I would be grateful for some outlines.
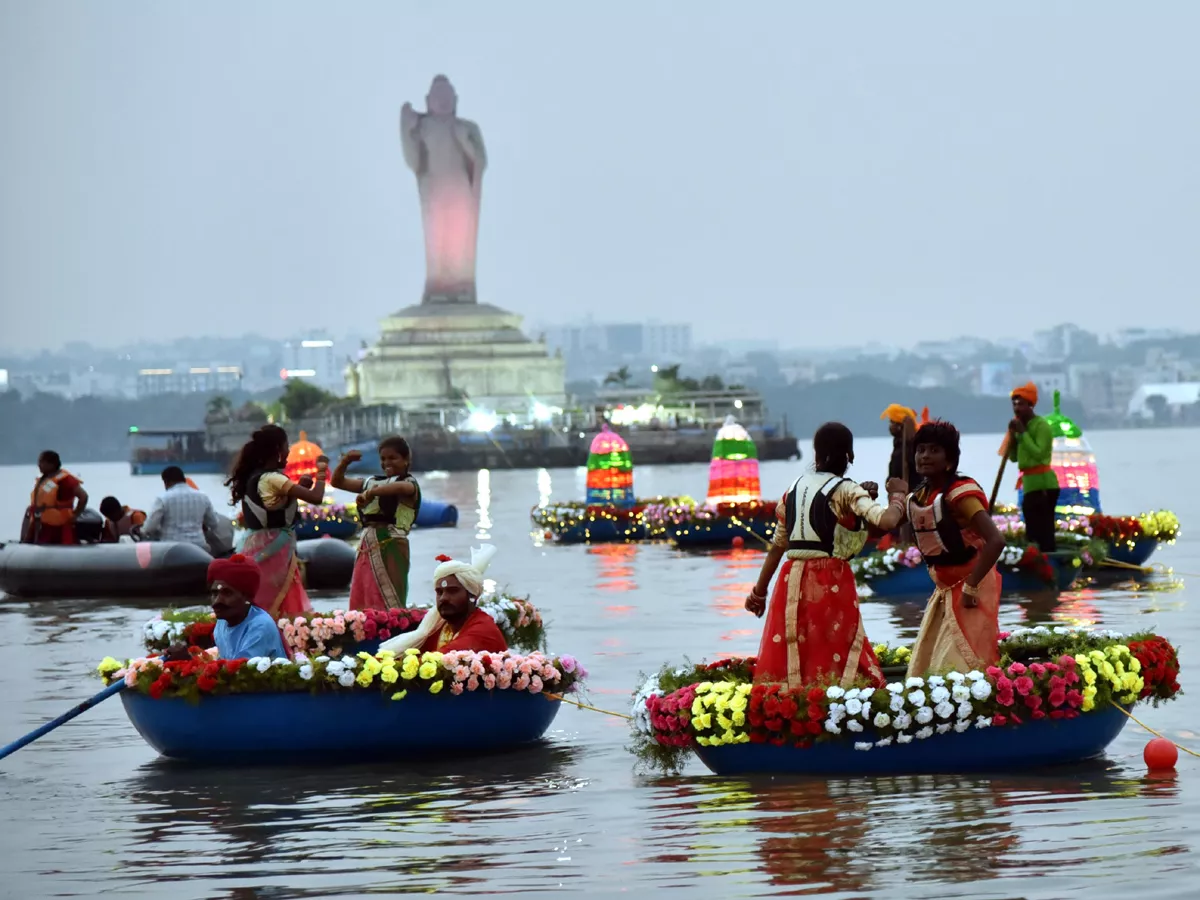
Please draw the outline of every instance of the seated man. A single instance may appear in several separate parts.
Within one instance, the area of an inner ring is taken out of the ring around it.
[[[128,536],[135,540],[142,540],[142,529],[147,519],[146,513],[121,504],[117,498],[109,496],[100,501],[99,510],[105,518],[101,542],[116,543],[124,536]]]
[[[182,471],[178,466],[169,466],[163,470],[162,475],[165,491],[156,499],[143,533],[150,540],[192,543],[208,552],[209,545],[204,532],[218,530],[220,526],[211,501],[206,495],[189,487]]]
[[[484,575],[496,548],[485,544],[477,551],[472,549],[472,562],[468,563],[443,556],[437,557],[441,563],[434,571],[436,610],[428,613],[415,631],[401,635],[383,643],[379,649],[400,653],[411,647],[427,652],[474,651],[502,652],[508,649],[506,640],[491,616],[476,605],[483,590]]]
[[[208,579],[213,611],[217,620],[214,631],[214,641],[221,659],[241,659],[255,657],[287,657],[278,625],[267,612],[251,603],[260,583],[260,571],[256,562],[240,554],[236,554],[228,559],[213,560],[208,569]]]

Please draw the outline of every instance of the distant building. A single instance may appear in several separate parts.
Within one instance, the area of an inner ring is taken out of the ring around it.
[[[1119,330],[1112,335],[1112,343],[1118,347],[1123,348],[1138,342],[1170,340],[1181,336],[1180,332],[1173,329],[1163,328],[1156,329],[1142,328],[1127,328]]]
[[[1043,369],[1031,368],[1028,379],[1038,387],[1039,401],[1052,401],[1053,393],[1058,391],[1064,394],[1069,394],[1067,372],[1060,368],[1053,368]],[[1049,412],[1048,402],[1042,411]]]
[[[692,327],[690,323],[601,323],[587,322],[549,327],[544,330],[547,348],[561,350],[565,355],[604,354],[633,359],[658,359],[664,362],[680,361],[693,350]]]
[[[1130,399],[1127,410],[1129,418],[1146,422],[1158,421],[1162,422],[1190,418],[1188,407],[1194,407],[1200,400],[1200,382],[1147,383],[1138,388]]]
[[[339,360],[334,340],[324,335],[314,335],[307,337],[293,339],[285,342],[282,349],[283,363],[280,375],[286,380],[290,378],[300,378],[340,394],[344,386],[344,360]]]
[[[139,370],[137,378],[137,397],[144,397],[175,394],[202,393],[229,393],[240,389],[242,384],[242,370],[240,366],[228,365],[184,366],[169,368],[145,368]]]
[[[1079,401],[1087,413],[1110,411],[1114,409],[1112,394],[1112,382],[1108,369],[1097,363],[1087,363],[1068,366],[1067,374],[1068,394]]]
[[[984,396],[992,396],[1005,397],[1009,396],[1016,383],[1012,362],[990,362],[981,364],[979,368],[978,393]]]

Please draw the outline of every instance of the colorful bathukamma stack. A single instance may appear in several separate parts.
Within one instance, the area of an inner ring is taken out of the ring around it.
[[[304,476],[315,477],[317,469],[317,458],[322,455],[322,450],[318,445],[308,440],[306,432],[301,431],[297,442],[293,443],[289,449],[287,461],[284,472],[293,482]]]
[[[761,491],[756,446],[746,429],[729,416],[717,434],[715,439],[710,467],[707,503],[711,505],[722,503],[738,503],[760,499]]]
[[[633,480],[633,467],[628,444],[620,435],[612,432],[606,423],[591,443],[587,466],[587,486],[586,501],[588,506],[610,506],[618,508],[630,508],[634,506]]]
[[[1060,391],[1054,391],[1054,412],[1045,417],[1054,435],[1051,465],[1058,479],[1060,490],[1056,511],[1061,515],[1088,515],[1101,512],[1098,472],[1095,455],[1079,427],[1070,419],[1060,412]]]

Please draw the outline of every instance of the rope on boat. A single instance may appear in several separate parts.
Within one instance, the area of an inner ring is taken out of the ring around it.
[[[1145,574],[1157,574],[1169,577],[1175,575],[1189,577],[1200,577],[1199,575],[1193,573],[1179,572],[1160,563],[1153,566],[1143,566],[1110,559],[1101,560],[1101,565],[1136,571]]]
[[[1178,749],[1195,757],[1200,758],[1200,754],[1174,741],[1142,722],[1121,706],[1110,699],[1110,704],[1137,724],[1152,734],[1170,742]]]
[[[554,700],[574,705],[579,708],[594,711],[627,720],[632,720],[632,716],[626,714],[603,709],[576,701],[560,694],[544,693],[543,695],[549,700]]]
[[[739,517],[735,515],[731,515],[729,520],[736,526],[744,529],[752,536],[761,542],[769,550],[773,543],[755,532],[751,526],[741,521]]]

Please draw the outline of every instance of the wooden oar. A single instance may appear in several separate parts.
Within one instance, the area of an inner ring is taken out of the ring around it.
[[[15,741],[0,749],[0,760],[8,756],[93,707],[109,697],[121,692],[126,686],[124,680],[120,679],[92,697],[51,721],[41,726]]]
[[[999,491],[1003,478],[1008,458],[1009,444],[1011,433],[1007,431],[1001,449],[1001,460],[989,501],[989,514],[994,512]]]

